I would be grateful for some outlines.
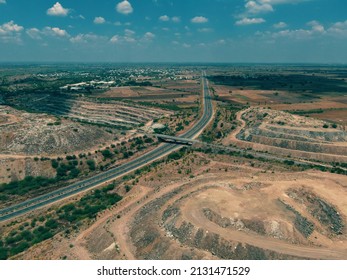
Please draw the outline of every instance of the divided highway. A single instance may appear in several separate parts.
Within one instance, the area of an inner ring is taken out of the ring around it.
[[[128,173],[136,170],[154,161],[159,159],[172,152],[180,148],[180,145],[164,143],[158,146],[158,147],[151,151],[122,165],[99,174],[92,177],[46,194],[0,210],[0,222],[12,219],[32,211],[63,199],[77,194],[86,190],[91,189],[103,183],[122,176]],[[213,116],[213,108],[206,78],[204,72],[201,79],[202,80],[203,102],[203,112],[202,116],[196,124],[191,129],[180,136],[187,139],[193,139],[197,137],[209,123]]]

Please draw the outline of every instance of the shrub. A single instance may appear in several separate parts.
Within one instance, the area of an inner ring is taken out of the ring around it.
[[[101,152],[103,156],[105,159],[109,159],[113,157],[114,155],[110,150],[106,149],[107,150],[104,150]]]
[[[60,166],[59,165],[58,161],[53,159],[51,162],[52,167],[55,169],[56,169]]]
[[[87,160],[87,164],[90,170],[93,171],[96,169],[95,161],[93,160]]]

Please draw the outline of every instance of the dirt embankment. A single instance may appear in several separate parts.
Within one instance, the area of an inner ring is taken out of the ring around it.
[[[318,172],[291,172],[270,164],[225,156],[210,157],[202,154],[190,154],[177,162],[163,163],[151,172],[142,176],[120,204],[101,215],[96,221],[80,232],[67,237],[58,236],[44,244],[30,250],[26,254],[32,258],[40,256],[54,259],[64,257],[75,259],[345,259],[347,255],[347,206],[344,199],[347,188],[345,176]]]
[[[224,144],[235,144],[244,148],[252,148],[259,151],[267,151],[267,152],[300,158],[330,162],[347,162],[347,133],[339,126],[333,127],[329,124],[323,121],[313,119],[289,114],[284,112],[254,107],[245,110],[238,113],[237,116],[240,126],[223,141]]]

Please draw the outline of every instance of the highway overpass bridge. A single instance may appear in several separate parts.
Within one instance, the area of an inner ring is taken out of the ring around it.
[[[158,139],[158,140],[163,142],[175,144],[182,145],[188,145],[190,146],[194,144],[192,143],[198,142],[198,141],[191,139],[182,137],[172,136],[160,134],[154,134]]]
[[[129,173],[134,171],[179,149],[182,144],[188,145],[194,141],[193,139],[198,137],[199,134],[205,129],[212,119],[213,115],[213,107],[204,71],[201,78],[202,82],[202,93],[203,107],[201,108],[203,112],[201,117],[194,126],[184,133],[177,139],[174,137],[163,135],[161,140],[168,141],[172,141],[169,143],[163,143],[154,149],[121,165],[108,170],[67,186],[42,195],[8,207],[0,209],[0,222],[12,219],[61,200],[91,189]]]

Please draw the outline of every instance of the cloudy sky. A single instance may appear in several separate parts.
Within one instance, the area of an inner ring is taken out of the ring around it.
[[[282,62],[347,63],[347,0],[341,0],[127,0],[53,0],[0,0],[0,61],[31,62],[249,62]]]

